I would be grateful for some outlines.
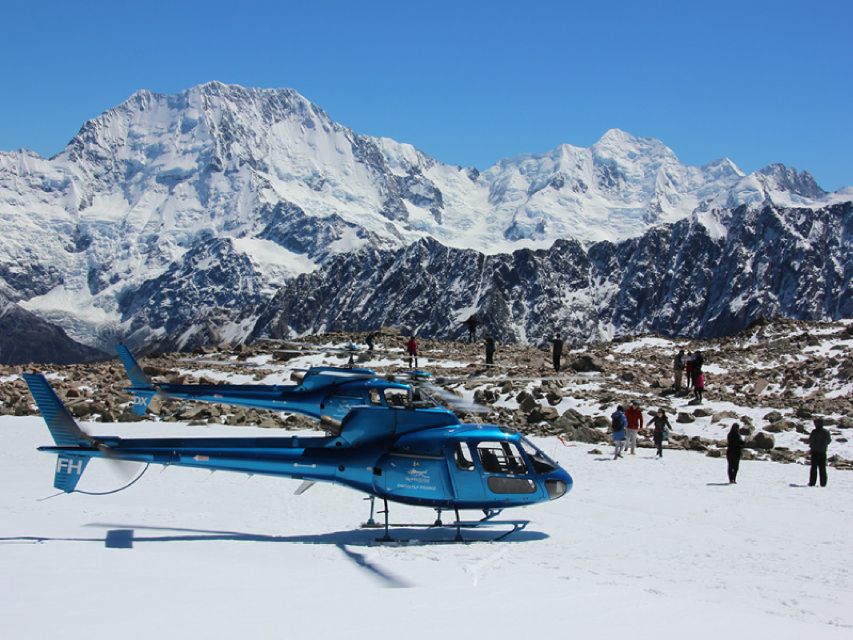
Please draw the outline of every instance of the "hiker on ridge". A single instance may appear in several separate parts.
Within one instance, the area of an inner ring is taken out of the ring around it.
[[[496,351],[496,342],[492,335],[488,335],[484,341],[485,347],[485,352],[486,364],[490,365],[494,364],[494,355]]]
[[[685,366],[685,354],[684,349],[680,349],[673,360],[674,384],[674,388],[677,393],[681,391],[683,370]]]
[[[564,343],[561,337],[560,333],[556,333],[555,337],[551,340],[552,344],[552,361],[555,372],[560,373],[561,359]]]
[[[418,346],[414,334],[412,334],[405,346],[408,354],[408,367],[412,369],[412,364],[414,360],[414,367],[417,368],[418,366]]]

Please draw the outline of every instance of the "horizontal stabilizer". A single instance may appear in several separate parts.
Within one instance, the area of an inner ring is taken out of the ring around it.
[[[44,376],[40,374],[26,373],[23,376],[57,446],[87,446],[91,443],[91,439],[80,428],[68,410],[56,394]]]

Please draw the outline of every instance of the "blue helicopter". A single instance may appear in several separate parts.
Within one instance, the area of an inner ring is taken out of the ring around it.
[[[304,480],[297,493],[302,493],[316,482],[338,483],[368,494],[371,500],[371,513],[367,525],[384,526],[384,541],[391,541],[388,501],[434,508],[439,514],[434,526],[442,526],[441,513],[447,509],[455,511],[456,540],[462,540],[461,529],[503,524],[512,527],[497,540],[526,527],[527,520],[495,520],[504,508],[525,506],[561,497],[572,488],[572,477],[534,444],[514,430],[491,424],[463,424],[453,412],[438,406],[367,404],[352,406],[343,418],[337,435],[309,436],[174,438],[125,438],[87,434],[76,422],[43,375],[31,373],[23,375],[56,444],[38,449],[58,456],[53,486],[69,494],[74,491],[91,458],[102,458],[150,464],[173,465],[293,478]],[[384,525],[374,525],[373,498],[384,500]],[[462,521],[459,509],[481,510],[485,516],[479,521]]]
[[[383,376],[370,368],[317,366],[306,370],[294,372],[297,383],[292,385],[236,384],[178,384],[152,381],[125,344],[117,344],[116,350],[132,385],[125,390],[133,396],[133,411],[138,415],[144,415],[149,404],[155,396],[173,400],[187,400],[240,406],[301,414],[318,420],[326,431],[337,435],[342,420],[355,406],[418,406],[424,408],[440,405],[431,396],[437,395],[460,410],[474,413],[482,408],[462,400],[428,383],[432,376],[428,372],[416,370],[397,376]],[[409,380],[408,384],[398,381],[398,378]],[[428,386],[432,392],[425,390],[422,386]]]

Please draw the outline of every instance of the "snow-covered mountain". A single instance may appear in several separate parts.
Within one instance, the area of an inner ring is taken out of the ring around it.
[[[363,331],[388,324],[429,336],[462,338],[467,331],[460,323],[476,311],[488,331],[502,342],[545,342],[557,330],[575,344],[640,333],[709,337],[734,334],[761,316],[817,319],[853,317],[853,203],[816,210],[742,207],[727,212],[725,232],[704,213],[672,224],[654,227],[641,237],[614,243],[603,241],[586,248],[577,240],[560,240],[547,250],[522,249],[509,254],[487,256],[472,250],[453,249],[427,239],[393,252],[369,249],[333,259],[317,272],[300,276],[281,289],[259,317],[254,336],[288,337],[309,331]]]
[[[353,251],[397,251],[419,240],[433,239],[446,246],[493,255],[520,249],[548,249],[557,239],[572,238],[582,244],[638,238],[656,224],[676,222],[693,214],[737,207],[818,207],[853,199],[849,190],[827,195],[808,174],[775,165],[747,176],[726,158],[703,167],[684,166],[664,143],[612,129],[588,149],[563,144],[549,153],[505,160],[483,171],[439,163],[406,143],[360,135],[332,121],[326,113],[293,90],[250,89],[213,82],[171,96],[138,91],[123,104],[86,123],[62,152],[49,160],[28,151],[0,152],[0,291],[22,307],[64,328],[74,339],[105,347],[104,334],[131,333],[139,344],[168,335],[174,346],[187,346],[205,337],[236,338],[248,332],[248,308],[265,303],[285,282]],[[191,273],[213,268],[205,286],[192,282]],[[236,271],[215,268],[215,263],[226,255]],[[223,294],[236,286],[242,294],[234,300]],[[192,308],[177,308],[177,301],[191,299]],[[196,295],[172,287],[189,285]],[[182,339],[173,334],[181,324]]]

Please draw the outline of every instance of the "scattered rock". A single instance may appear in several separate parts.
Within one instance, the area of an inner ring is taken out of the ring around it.
[[[761,395],[765,391],[769,384],[767,380],[763,378],[758,378],[755,382],[753,386],[753,393],[756,395]]]
[[[725,410],[713,414],[711,418],[711,422],[715,423],[719,422],[723,420],[731,419],[738,420],[738,415],[733,411]]]
[[[777,411],[772,411],[765,415],[763,419],[768,422],[773,423],[777,422],[783,419],[783,417],[781,413]]]
[[[686,424],[695,422],[695,418],[691,415],[685,412],[679,412],[676,418],[676,422]]]
[[[783,420],[774,421],[764,428],[764,431],[772,433],[778,433],[793,430],[796,428],[796,424],[789,421],[783,419]]]
[[[746,447],[754,449],[765,450],[770,450],[774,448],[775,444],[775,438],[771,435],[761,431],[759,431],[749,440],[745,444]]]
[[[578,372],[598,372],[602,371],[602,366],[596,359],[589,355],[580,355],[572,361],[569,367]]]

